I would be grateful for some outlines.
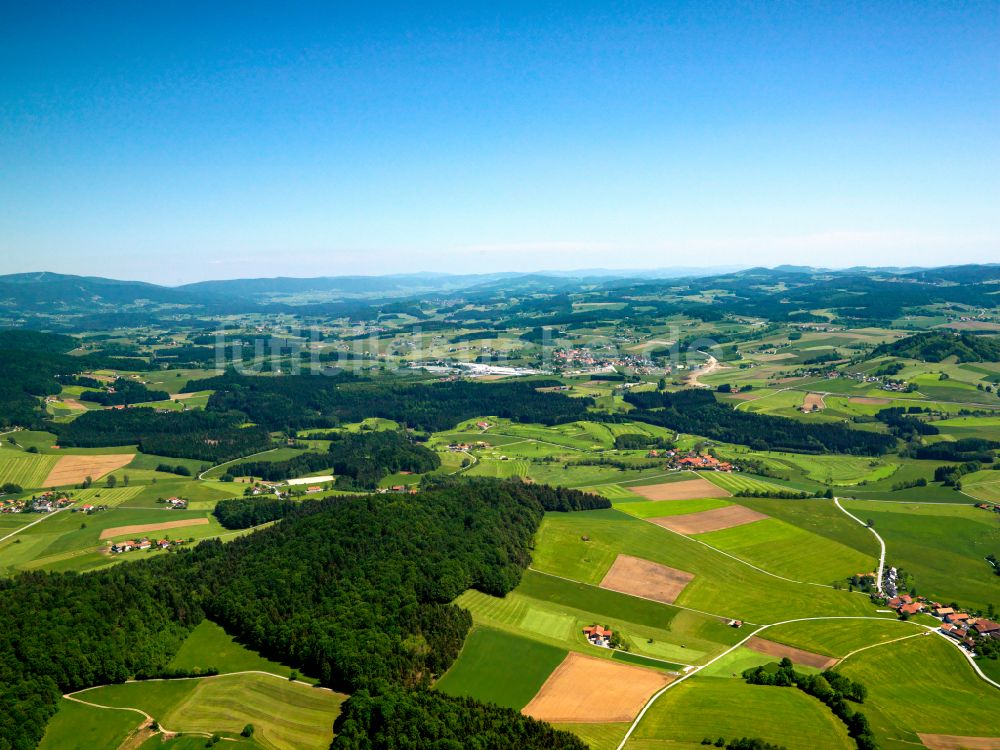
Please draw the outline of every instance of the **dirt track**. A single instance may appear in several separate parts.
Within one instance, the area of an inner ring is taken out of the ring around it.
[[[49,487],[76,484],[84,481],[88,476],[95,480],[117,469],[124,467],[132,461],[136,454],[101,454],[97,455],[63,455],[49,473],[42,486]]]
[[[727,491],[703,478],[699,477],[694,479],[676,482],[639,486],[633,485],[627,486],[631,491],[649,500],[674,500],[729,497],[730,495]]]
[[[600,587],[669,604],[673,604],[686,586],[695,577],[691,573],[620,553],[601,582]]]
[[[521,712],[526,715],[549,722],[582,723],[631,722],[652,694],[677,677],[656,670],[619,664],[607,659],[585,656],[576,652],[571,652],[549,677],[535,696]]]
[[[787,657],[797,664],[822,669],[830,668],[838,663],[838,659],[788,646],[753,636],[744,645],[748,648],[762,654],[779,658]]]
[[[703,533],[725,529],[750,523],[768,518],[766,515],[738,505],[732,505],[726,507],[689,514],[647,519],[660,526],[682,534],[689,535]]]
[[[918,737],[925,746],[931,750],[1000,750],[1000,737],[969,737],[918,733]]]

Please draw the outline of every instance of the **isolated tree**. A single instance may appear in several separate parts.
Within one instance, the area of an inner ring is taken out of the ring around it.
[[[117,484],[117,478],[113,474],[108,477],[106,484],[107,488],[114,488]]]

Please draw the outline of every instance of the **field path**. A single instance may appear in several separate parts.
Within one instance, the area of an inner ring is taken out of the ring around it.
[[[274,448],[249,455],[237,458],[212,466],[198,474],[197,479],[204,480],[204,475],[213,470],[229,464],[251,458],[278,450],[278,448]]]
[[[65,509],[66,508],[60,508],[60,509],[47,513],[37,520],[23,526],[6,535],[0,539],[0,543],[1,543],[27,529],[51,517]]]
[[[273,673],[259,670],[245,670],[239,671],[194,677],[174,678],[153,678],[145,680],[127,680],[122,684],[188,680],[209,680],[214,678],[248,674],[258,674],[328,692],[335,693],[332,689],[316,685],[297,679],[293,680]],[[142,715],[148,723],[157,722],[160,733],[169,736],[178,735],[178,731],[167,729],[152,716],[141,709],[135,707],[109,706],[90,702],[77,697],[81,693],[104,687],[109,687],[109,685],[97,685],[62,695],[62,698],[98,709],[131,711]],[[205,732],[184,730],[182,734],[210,737],[211,733]],[[230,738],[221,738],[225,740]]]
[[[880,545],[880,553],[878,566],[876,576],[876,586],[879,594],[883,594],[883,586],[882,584],[886,551],[886,546],[884,541],[874,528],[870,526],[859,518],[848,511],[840,505],[839,498],[835,497],[834,504],[843,512],[858,523],[868,528],[878,541]]]
[[[742,646],[753,637],[771,627],[800,622],[813,621],[840,620],[871,620],[892,621],[885,618],[870,616],[830,616],[822,617],[797,618],[768,624],[760,626],[740,641],[704,664],[688,671],[677,680],[667,685],[652,696],[633,721],[616,750],[623,750],[634,731],[649,708],[668,690],[682,683],[689,678]],[[922,624],[908,621],[907,623],[923,629],[929,634],[935,633],[956,647],[966,658],[976,673],[986,682],[1000,689],[1000,683],[995,682],[983,673],[970,655],[955,641],[942,633],[938,632],[936,626]]]

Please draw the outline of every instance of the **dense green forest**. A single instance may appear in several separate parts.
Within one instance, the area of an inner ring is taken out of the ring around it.
[[[95,354],[71,356],[66,353],[78,346],[78,341],[70,336],[23,330],[0,331],[0,427],[18,426],[41,427],[45,415],[41,407],[40,397],[60,392],[61,388],[60,377],[71,376],[87,370],[106,368],[148,369],[148,364],[141,360],[126,360]]]
[[[297,667],[339,690],[383,692],[390,686],[419,687],[452,664],[472,623],[470,614],[449,602],[469,587],[500,596],[514,588],[529,560],[529,543],[545,509],[609,507],[607,499],[574,491],[491,480],[445,480],[419,495],[366,495],[303,503],[278,524],[225,544],[213,539],[189,549],[86,574],[25,573],[0,582],[0,750],[26,750],[36,745],[61,693],[128,678],[162,674],[187,631],[207,615],[257,650]],[[454,705],[460,725],[471,727],[489,725],[490,709],[470,701]],[[507,746],[518,746],[522,726],[512,723]]]
[[[866,455],[881,455],[895,447],[896,439],[889,435],[851,429],[835,424],[811,424],[791,419],[738,411],[726,404],[719,403],[710,391],[689,389],[673,393],[652,391],[628,393],[625,397],[625,401],[637,407],[628,414],[629,419],[660,425],[685,433],[700,435],[717,440],[746,445],[755,450],[784,450],[809,453],[832,452]]]
[[[449,429],[459,422],[476,416],[491,415],[523,422],[554,424],[584,418],[593,400],[586,398],[571,398],[563,394],[538,392],[539,387],[560,384],[553,381],[482,383],[463,381],[425,383],[401,383],[390,380],[360,380],[348,374],[326,377],[303,375],[272,378],[239,375],[231,371],[224,375],[188,384],[185,391],[215,389],[207,408],[213,411],[240,411],[254,422],[271,430],[334,427],[346,422],[357,422],[372,416],[391,419],[418,430],[437,431]]]
[[[144,453],[167,456],[191,458],[211,462],[219,462],[259,452],[271,446],[269,433],[260,427],[242,427],[243,418],[239,415],[193,410],[182,412],[160,413],[148,406],[122,410],[98,410],[87,412],[71,422],[62,424],[50,424],[47,428],[57,433],[61,444],[68,446],[91,447],[137,444]]]
[[[1000,337],[938,331],[932,331],[913,335],[896,341],[878,346],[872,353],[871,357],[886,356],[894,356],[936,363],[954,356],[959,363],[974,362],[993,362],[1000,361]]]
[[[169,395],[166,391],[149,390],[145,385],[128,379],[121,378],[114,382],[111,390],[84,391],[80,396],[80,400],[95,402],[106,406],[117,405],[124,405],[169,400]]]
[[[385,476],[402,471],[424,473],[436,469],[441,463],[438,454],[415,442],[402,431],[374,431],[357,433],[334,432],[322,436],[332,441],[328,451],[303,453],[285,461],[268,462],[264,461],[241,463],[238,468],[239,474],[257,477],[267,481],[278,481],[330,468],[340,478],[338,486],[349,484],[354,487],[372,489]]]
[[[477,703],[474,699],[454,697],[427,690],[407,690],[391,689],[376,695],[361,690],[345,702],[335,725],[336,736],[330,750],[397,750],[401,748],[419,748],[423,750],[508,750],[515,748],[538,750],[586,750],[587,746],[575,735],[554,729],[547,724],[525,716],[511,709]]]

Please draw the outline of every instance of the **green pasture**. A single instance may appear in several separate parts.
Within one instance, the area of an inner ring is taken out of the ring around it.
[[[762,632],[761,637],[801,649],[837,658],[842,658],[859,649],[886,643],[898,638],[921,635],[925,631],[914,623],[897,620],[880,619],[834,619],[801,621],[775,626]]]
[[[144,721],[144,717],[134,711],[101,709],[88,706],[63,698],[59,701],[57,711],[48,724],[38,750],[91,750],[95,748],[116,748]],[[205,738],[200,738],[203,745]]]
[[[0,485],[7,483],[13,483],[27,489],[34,488],[41,488],[47,476],[58,460],[58,456],[27,453],[16,450],[5,444],[0,450]]]
[[[688,514],[730,506],[733,504],[723,499],[715,498],[708,498],[704,499],[680,500],[649,501],[623,502],[615,503],[614,507],[619,510],[635,517],[644,519]]]
[[[1000,604],[1000,581],[984,558],[988,554],[1000,554],[1000,538],[995,514],[967,505],[891,503],[850,500],[841,504],[862,520],[873,520],[875,528],[885,541],[887,548],[887,562],[912,574],[918,593],[946,602],[956,601],[962,605],[985,609],[988,603]]]
[[[616,750],[630,725],[626,723],[595,723],[591,724],[581,723],[566,724],[558,723],[553,725],[558,729],[570,732],[578,736],[589,746],[590,750]]]
[[[731,473],[713,471],[701,473],[706,479],[735,495],[741,492],[780,492],[789,489],[784,486],[768,482],[743,473]]]
[[[604,510],[562,514],[547,514],[537,534],[532,564],[538,570],[593,584],[599,583],[618,555],[624,553],[693,573],[696,577],[684,589],[676,604],[724,616],[762,623],[795,617],[868,614],[872,610],[866,597],[807,584],[788,581],[766,574],[695,541],[615,510]]]
[[[778,519],[769,518],[722,530],[696,535],[694,538],[750,562],[767,571],[790,578],[829,585],[858,573],[873,571],[877,566],[877,559],[825,537],[814,534]]]
[[[512,632],[477,626],[468,635],[457,660],[435,685],[436,689],[451,695],[472,697],[478,700],[520,710],[533,698],[548,677],[566,656],[567,651],[545,643],[516,635]]]
[[[99,705],[140,708],[172,731],[213,733],[218,732],[239,733],[248,722],[254,725],[256,743],[278,750],[308,748],[326,750],[332,740],[332,723],[345,696],[278,677],[261,674],[237,674],[192,679],[134,682],[91,689],[80,693],[77,697]]]
[[[802,500],[794,500],[763,498],[733,498],[732,502],[742,505],[842,545],[873,559],[880,552],[877,541],[870,531],[850,518],[835,506],[832,500],[815,498]]]
[[[170,663],[169,668],[173,670],[205,670],[214,669],[220,673],[248,671],[261,671],[283,676],[289,675],[292,670],[286,666],[268,659],[242,645],[232,636],[228,635],[220,625],[205,619],[186,638]],[[299,677],[304,681],[313,682],[310,678]]]
[[[910,747],[919,743],[917,732],[969,736],[1000,736],[997,718],[1000,707],[1000,692],[977,677],[957,647],[941,636],[932,634],[862,651],[836,668],[845,675],[866,685],[869,694],[863,709],[881,746],[888,749]]]
[[[636,597],[528,570],[516,590],[502,599],[473,591],[466,592],[455,602],[471,611],[476,622],[568,649],[600,657],[611,657],[611,652],[591,647],[582,634],[582,628],[597,623],[607,625],[620,631],[630,643],[631,650],[640,655],[670,662],[667,667],[677,667],[676,662],[689,663],[718,652],[735,637],[734,631],[719,620]]]
[[[754,737],[794,750],[849,750],[855,746],[842,722],[821,702],[794,688],[748,685],[741,679],[695,676],[666,691],[646,713],[626,746],[627,750],[659,750],[664,747],[697,747],[703,739]]]

